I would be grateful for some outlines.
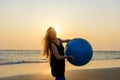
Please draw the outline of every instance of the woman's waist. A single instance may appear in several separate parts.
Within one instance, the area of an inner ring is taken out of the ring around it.
[[[50,64],[65,64],[65,60],[56,60],[52,59],[50,62]]]

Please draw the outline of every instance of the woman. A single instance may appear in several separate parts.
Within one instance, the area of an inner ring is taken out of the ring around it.
[[[73,60],[74,60],[74,57],[70,56],[65,56],[64,53],[64,48],[62,44],[64,41],[66,43],[70,41],[71,40],[63,40],[59,38],[57,38],[55,29],[53,27],[49,27],[46,33],[44,40],[43,55],[47,57],[48,59],[49,57],[50,62],[51,72],[53,76],[54,78],[55,76],[55,80],[66,80],[65,77],[64,72],[65,74],[65,58],[69,58]]]

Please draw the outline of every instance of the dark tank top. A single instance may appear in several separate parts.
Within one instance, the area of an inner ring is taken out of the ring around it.
[[[65,59],[59,60],[57,60],[52,51],[51,49],[50,65],[51,67],[51,72],[54,77],[58,77],[56,76],[60,77],[58,76],[64,76],[65,70]],[[64,48],[60,39],[57,39],[60,41],[60,45],[58,45],[54,42],[53,42],[55,45],[60,55],[64,56]]]

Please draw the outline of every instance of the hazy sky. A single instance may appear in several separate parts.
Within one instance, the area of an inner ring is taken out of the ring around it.
[[[78,37],[86,39],[92,44],[94,50],[120,50],[120,0],[0,0],[0,49],[41,49],[41,42],[46,30],[49,26],[53,26],[55,25],[59,26],[59,28],[58,37],[65,39],[70,38],[70,39]]]

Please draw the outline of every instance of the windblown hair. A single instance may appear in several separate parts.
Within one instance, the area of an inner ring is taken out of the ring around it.
[[[54,29],[53,27],[49,27],[47,30],[47,31],[43,40],[43,56],[47,57],[45,58],[50,58],[50,44],[52,41],[52,40],[49,34],[50,34],[50,31]]]

